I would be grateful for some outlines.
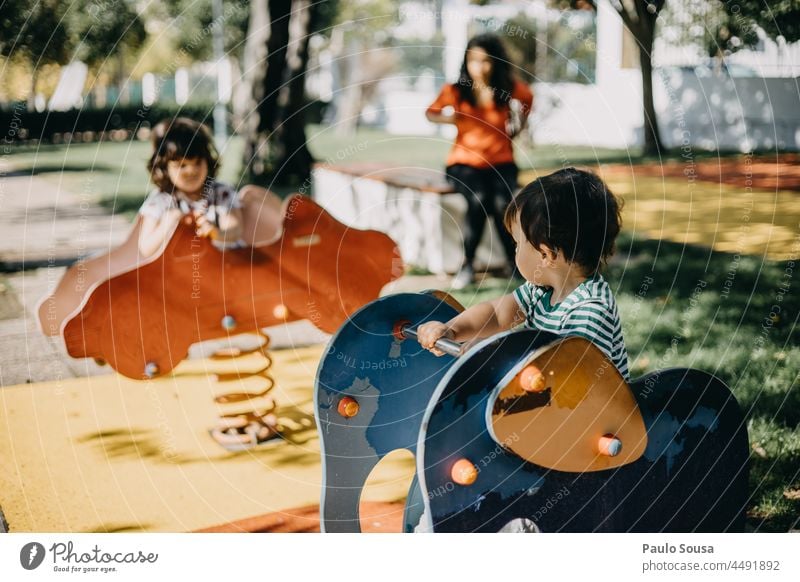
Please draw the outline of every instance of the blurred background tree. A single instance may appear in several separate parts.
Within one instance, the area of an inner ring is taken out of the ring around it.
[[[305,76],[309,55],[309,37],[329,20],[335,7],[310,0],[253,0],[250,5],[249,23],[244,55],[243,85],[249,99],[244,109],[243,132],[245,137],[244,164],[246,180],[265,185],[276,184],[298,184],[309,178],[313,159],[307,147],[305,128]]]
[[[136,10],[133,2],[128,0],[104,0],[100,2],[93,0],[75,0],[67,14],[66,22],[71,38],[74,60],[79,60],[96,69],[103,69],[107,64],[115,63],[115,69],[112,76],[118,88],[121,102],[125,104],[129,102],[129,92],[125,90],[130,69],[126,60],[138,51],[147,37],[144,21]]]
[[[213,59],[213,47],[209,37],[214,22],[212,0],[165,0],[168,15],[172,18],[173,40],[177,49],[185,53],[198,61],[207,61]],[[241,59],[243,55],[250,12],[248,2],[228,1],[222,2],[222,11],[221,24],[223,28],[224,52],[230,58]]]
[[[785,42],[790,43],[800,40],[800,0],[780,0],[776,1],[754,0],[726,0],[717,3],[722,4],[722,8],[727,16],[732,29],[739,30],[748,28],[751,30],[756,27],[762,28],[768,37],[774,39],[782,38]]]
[[[339,135],[352,135],[358,126],[360,115],[366,104],[374,97],[379,81],[394,71],[400,58],[399,51],[392,46],[391,28],[398,18],[397,5],[390,0],[351,0],[340,2],[329,37],[330,47],[335,59],[338,82],[341,91],[333,121]]]
[[[27,100],[28,111],[34,111],[39,74],[44,66],[52,64],[65,64],[72,54],[72,47],[67,29],[62,24],[68,5],[58,0],[42,0],[32,3],[27,0],[5,0],[0,11],[0,55],[26,64],[30,71],[30,89]]]

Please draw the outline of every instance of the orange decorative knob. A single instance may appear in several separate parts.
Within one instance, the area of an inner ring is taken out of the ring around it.
[[[273,316],[277,319],[286,319],[288,315],[288,310],[286,306],[282,304],[279,304],[274,307],[273,312]]]
[[[520,383],[523,389],[527,392],[542,392],[546,386],[546,380],[544,375],[539,368],[533,365],[526,366],[520,374]]]
[[[622,451],[622,443],[618,438],[611,434],[607,434],[600,438],[598,444],[599,454],[611,457],[617,456]]]
[[[346,418],[351,418],[357,415],[359,411],[360,407],[358,403],[353,397],[345,396],[339,401],[337,409],[340,415]]]
[[[451,470],[451,476],[453,481],[457,484],[465,486],[473,484],[476,480],[478,476],[478,468],[471,462],[468,459],[462,458],[454,464]]]

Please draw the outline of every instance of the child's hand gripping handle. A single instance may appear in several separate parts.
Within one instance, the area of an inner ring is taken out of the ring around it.
[[[193,209],[189,215],[192,219],[197,236],[208,238],[212,240],[219,240],[219,232],[216,226],[209,220],[207,215],[208,207],[208,203],[205,199],[200,208]]]
[[[434,343],[434,347],[443,352],[454,357],[458,357],[462,355],[464,348],[464,344],[458,342],[447,338],[441,337]],[[406,324],[400,327],[400,331],[403,336],[418,339],[417,330]]]

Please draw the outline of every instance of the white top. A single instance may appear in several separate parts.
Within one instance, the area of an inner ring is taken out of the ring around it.
[[[625,379],[629,381],[628,357],[623,337],[621,324],[616,303],[609,285],[601,275],[598,274],[584,281],[561,302],[555,305],[551,304],[552,289],[536,286],[527,281],[513,292],[514,297],[526,315],[525,327],[545,330],[559,335],[584,337],[600,348],[618,369]]]
[[[209,221],[219,228],[220,218],[232,210],[242,208],[238,193],[232,186],[216,181],[210,181],[204,186],[203,197],[197,200],[192,200],[179,193],[173,195],[156,188],[148,195],[139,210],[140,215],[154,218],[158,220],[168,211],[177,207],[185,214],[199,212],[203,213]],[[226,244],[222,241],[212,241],[215,246],[222,248],[243,246],[243,240],[232,244]]]
[[[160,219],[169,209],[178,208],[185,214],[196,211],[203,212],[209,221],[219,226],[219,217],[233,209],[241,208],[238,193],[232,186],[216,181],[211,181],[204,186],[203,197],[198,200],[192,200],[180,194],[170,194],[155,188],[146,198],[139,211],[140,215]]]

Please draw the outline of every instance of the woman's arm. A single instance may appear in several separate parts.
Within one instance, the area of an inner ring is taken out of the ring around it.
[[[150,257],[161,251],[168,241],[182,215],[181,210],[174,208],[166,211],[161,218],[146,215],[142,216],[142,222],[139,233],[138,246],[140,254],[145,257]]]
[[[454,88],[447,84],[443,86],[441,91],[434,102],[430,104],[426,111],[426,118],[433,123],[446,124],[456,124],[455,102],[455,97]],[[445,109],[452,109],[451,113],[444,114]]]
[[[426,113],[426,118],[430,121],[434,123],[443,124],[456,124],[456,117],[455,112],[451,114],[438,113],[428,110]]]
[[[519,126],[509,135],[512,139],[523,132],[527,126],[529,117],[532,111],[533,101],[533,94],[531,88],[519,81],[515,81],[514,88],[511,98],[519,102]]]

